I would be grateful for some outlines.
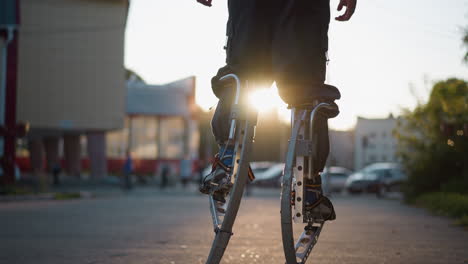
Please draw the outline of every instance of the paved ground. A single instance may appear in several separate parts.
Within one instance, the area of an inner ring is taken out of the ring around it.
[[[45,263],[50,264],[61,263],[154,263],[203,263],[208,253],[213,234],[209,216],[207,199],[192,192],[182,195],[180,190],[174,192],[145,189],[130,194],[85,200],[0,203],[0,263]],[[423,210],[407,207],[394,200],[378,200],[373,197],[335,197],[334,201],[339,219],[326,225],[309,263],[468,263],[468,232],[453,225],[451,220],[430,215]],[[273,191],[257,191],[254,197],[247,198],[241,206],[240,215],[233,230],[235,234],[227,250],[223,263],[284,263],[279,226],[279,196]]]

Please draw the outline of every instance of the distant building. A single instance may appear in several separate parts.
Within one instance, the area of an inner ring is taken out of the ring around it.
[[[198,122],[196,116],[195,93],[195,77],[190,77],[163,85],[150,85],[134,79],[127,82],[127,92],[126,115],[124,128],[107,133],[107,156],[111,159],[123,159],[127,149],[131,151],[133,157],[136,161],[136,170],[141,173],[154,173],[160,162],[170,163],[177,167],[181,159],[198,159],[199,137]]]
[[[135,161],[134,166],[139,172],[152,173],[161,161],[177,169],[179,160],[197,158],[199,140],[197,122],[195,116],[195,76],[164,85],[148,85],[135,76],[129,76],[129,81],[125,82],[124,55],[124,40],[129,0],[21,0],[20,10],[22,23],[19,31],[18,90],[17,120],[30,123],[31,129],[26,140],[19,140],[18,161],[21,168],[36,171],[49,170],[58,164],[64,166],[68,175],[80,175],[83,169],[89,170],[92,177],[106,175],[109,168],[112,172],[121,171],[126,151],[130,150]],[[0,48],[5,41],[0,38]]]
[[[398,120],[391,115],[387,118],[383,119],[368,119],[359,117],[356,125],[354,138],[355,144],[354,164],[356,170],[360,169],[369,164],[377,162],[397,162],[397,158],[395,154],[397,142],[395,137],[393,135],[393,131],[396,127]]]
[[[355,165],[354,164],[354,153],[355,149],[354,138],[354,131],[341,131],[329,130],[330,144],[330,153],[327,160],[327,166],[335,166],[344,167],[353,170]]]
[[[48,170],[59,162],[62,153],[65,159],[65,167],[69,175],[79,175],[81,171],[81,159],[84,154],[90,156],[90,169],[93,176],[106,175],[105,136],[107,131],[120,129],[124,126],[126,92],[124,72],[124,39],[128,8],[128,0],[89,0],[85,1],[67,0],[20,0],[21,25],[19,29],[19,44],[17,106],[17,121],[29,122],[31,129],[27,141],[20,143],[21,147],[18,154],[30,156],[32,170],[43,170],[44,159]],[[86,143],[87,153],[83,151],[82,142]]]

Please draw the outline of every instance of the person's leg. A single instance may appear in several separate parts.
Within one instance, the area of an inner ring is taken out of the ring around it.
[[[328,43],[328,28],[330,17],[330,11],[329,0],[283,0],[283,8],[276,27],[273,43],[273,65],[274,75],[281,98],[292,107],[306,107],[318,101],[334,104],[334,100],[340,99],[340,92],[334,87],[325,83]],[[327,216],[326,220],[333,220],[335,216],[333,206],[329,200],[322,195],[321,181],[319,173],[323,170],[329,153],[328,118],[336,116],[338,112],[338,108],[331,113],[319,113],[314,120],[314,132],[318,137],[316,153],[313,153],[313,177],[305,182],[304,204],[309,213],[313,213],[316,208],[320,208],[319,212],[326,212]]]
[[[219,100],[216,108],[215,112],[211,121],[212,132],[218,145],[221,146],[225,144],[228,139],[229,133],[229,126],[230,126],[229,122],[231,110],[231,107],[233,99],[232,93],[228,89],[220,92]]]
[[[279,90],[280,95],[285,102],[289,104],[296,104],[309,103],[316,99],[333,100],[340,98],[340,93],[335,87],[324,85],[326,73],[326,69],[328,45],[328,30],[330,18],[330,11],[329,0],[283,0],[282,11],[277,23],[273,42],[273,64],[274,74]]]
[[[329,149],[330,149],[329,145],[328,122],[328,118],[320,114],[319,113],[315,120],[314,132],[317,136],[318,140],[317,145],[317,153],[314,153],[313,166],[314,164],[314,174],[317,175],[318,173],[323,171],[329,154]]]
[[[227,28],[226,65],[219,70],[216,76],[212,78],[212,86],[214,94],[219,98],[218,104],[211,123],[213,134],[220,148],[213,170],[209,175],[205,177],[200,191],[204,193],[208,193],[212,182],[217,183],[222,181],[232,165],[233,146],[228,146],[227,142],[230,126],[229,122],[234,90],[233,85],[226,85],[218,81],[221,77],[231,73],[237,74],[243,84],[248,79],[249,87],[259,85],[271,85],[271,36],[272,36],[270,19],[273,14],[273,5],[279,0],[228,0],[229,14],[229,19]],[[218,195],[215,199],[223,200],[222,195]]]
[[[226,48],[226,62],[229,67],[244,80],[254,81],[257,83],[263,81],[269,83],[271,78],[271,59],[272,26],[270,22],[271,18],[276,15],[277,4],[278,0],[228,0],[229,10],[229,20],[227,28],[227,32],[228,40]]]
[[[275,78],[281,98],[291,106],[310,104],[317,100],[331,103],[335,100],[340,98],[340,92],[333,86],[324,84],[325,81],[328,45],[328,30],[330,18],[330,11],[329,0],[283,0],[282,10],[276,26],[273,42],[273,66]],[[318,155],[315,155],[314,166],[316,174],[324,169],[329,150],[329,143],[327,119],[338,115],[338,107],[336,111],[327,117],[322,115],[316,119],[316,132],[318,136]]]
[[[221,77],[231,73],[238,75],[242,81],[249,80],[249,83],[261,86],[267,86],[271,85],[271,52],[272,32],[271,17],[276,16],[275,11],[277,0],[228,0],[229,18],[227,29],[226,61],[227,65],[219,69],[216,75],[212,79],[212,88],[215,95],[220,99],[213,117],[212,124],[213,133],[218,144],[223,145],[228,137],[230,108],[233,99],[234,87],[230,86],[223,86],[219,80]]]

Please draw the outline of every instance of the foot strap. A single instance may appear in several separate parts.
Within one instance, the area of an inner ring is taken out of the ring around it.
[[[215,231],[215,233],[222,232],[223,233],[227,233],[231,236],[234,234],[230,231],[224,230],[220,228],[216,228]]]
[[[306,204],[305,209],[310,209],[314,208],[319,205],[322,201],[323,200],[323,196],[320,196],[320,197],[316,202],[311,205],[307,205]]]
[[[222,169],[228,173],[231,171],[231,167],[230,167],[223,163],[221,159],[220,159],[218,154],[217,156],[216,154],[215,159],[212,165],[212,170],[211,172],[215,171],[218,166],[222,168]]]
[[[251,183],[255,178],[255,176],[252,169],[251,170],[251,166],[249,164],[248,173],[248,177]]]

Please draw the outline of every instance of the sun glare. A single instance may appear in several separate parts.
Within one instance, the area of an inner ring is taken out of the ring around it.
[[[287,106],[281,99],[278,94],[277,88],[275,84],[270,88],[259,88],[251,92],[249,96],[249,102],[261,113],[273,111],[277,112],[280,119],[285,122],[289,122],[290,118],[290,112],[287,108]]]
[[[260,112],[266,112],[270,111],[279,106],[278,97],[273,94],[273,90],[271,89],[261,88],[251,92],[249,96],[249,102]]]

